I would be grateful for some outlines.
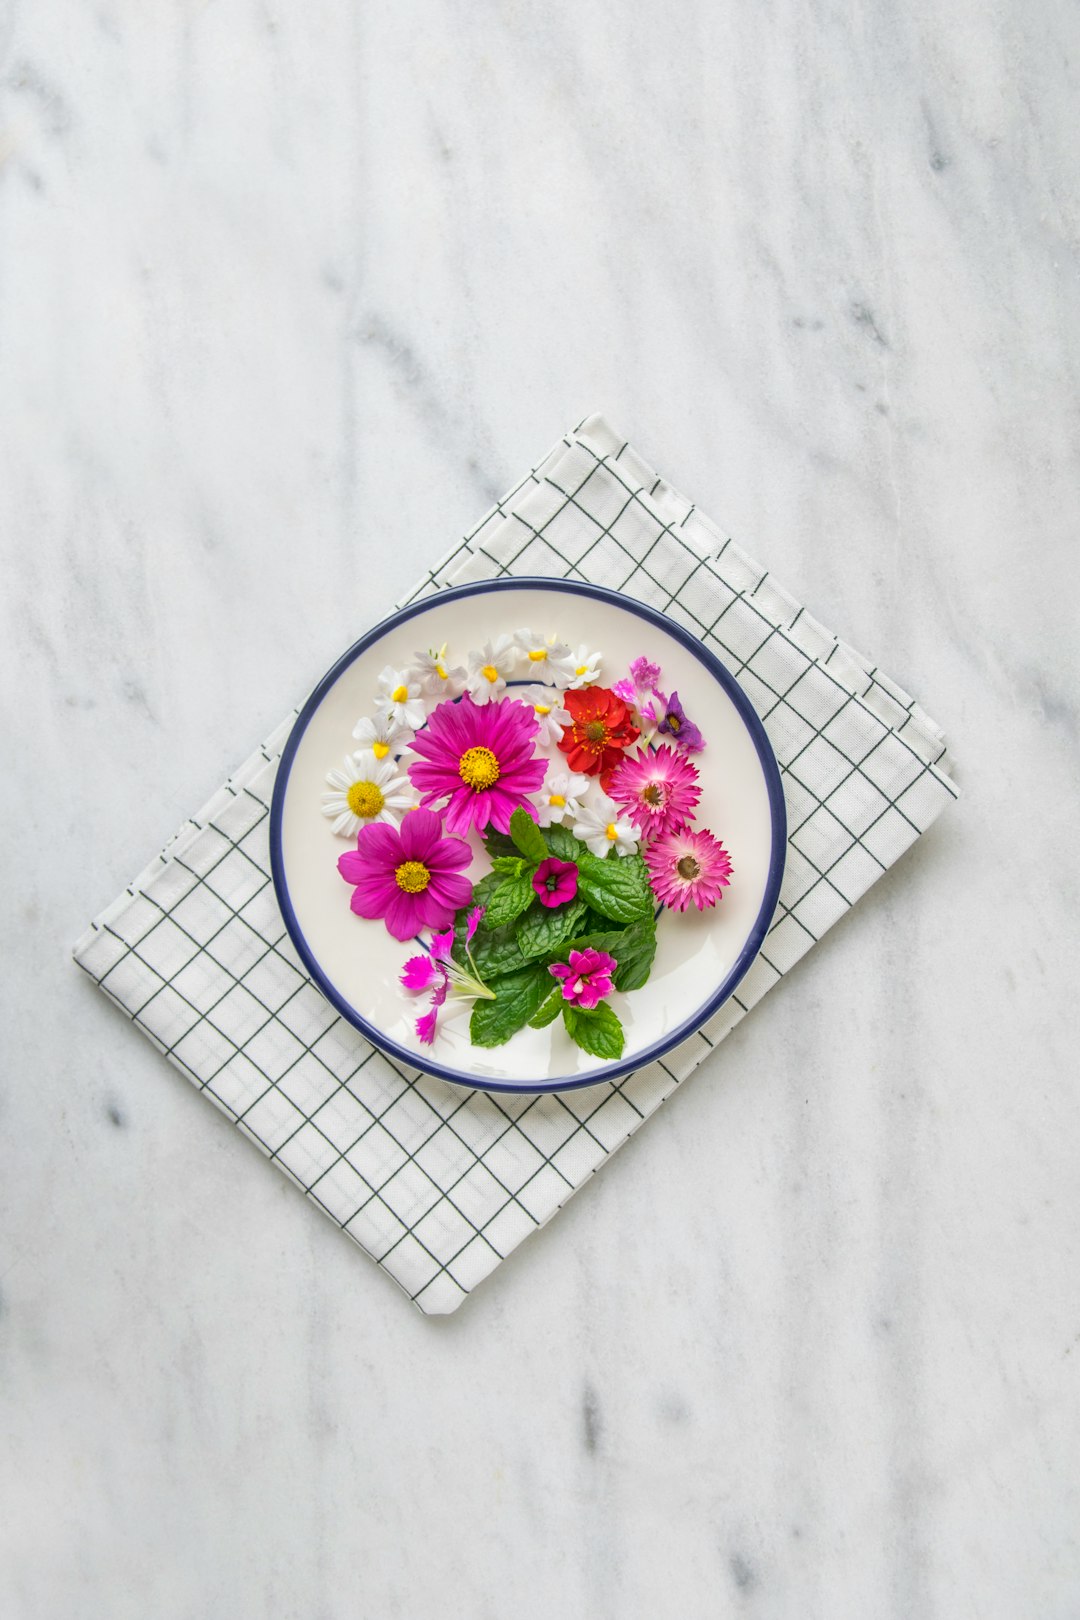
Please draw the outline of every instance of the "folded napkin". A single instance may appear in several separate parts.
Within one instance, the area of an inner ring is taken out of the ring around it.
[[[270,879],[268,816],[275,775],[296,709],[92,926],[74,949],[75,960],[205,1095],[394,1279],[424,1313],[449,1313],[533,1231],[547,1221],[688,1076],[740,1019],[914,841],[956,795],[940,730],[908,695],[808,615],[783,588],[662,479],[597,415],[564,438],[405,599],[411,601],[467,579],[535,574],[588,581],[639,598],[694,632],[736,676],[763,720],[782,769],[789,828],[786,874],[778,909],[761,954],[733,996],[702,1030],[664,1058],[620,1081],[558,1095],[522,1096],[463,1091],[387,1059],[335,1013],[307,976],[285,931]]]

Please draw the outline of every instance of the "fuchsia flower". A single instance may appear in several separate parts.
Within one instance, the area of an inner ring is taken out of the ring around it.
[[[700,729],[687,717],[676,690],[668,697],[658,690],[653,692],[659,709],[656,713],[658,732],[669,736],[677,746],[690,752],[697,752],[704,748],[705,742]]]
[[[454,932],[452,928],[431,937],[430,954],[420,953],[408,959],[399,980],[403,987],[413,993],[432,992],[429,1009],[416,1020],[416,1033],[422,1044],[433,1044],[439,1011],[445,1002],[451,987],[467,998],[494,999],[494,993],[476,976],[467,972],[453,959]],[[469,949],[485,909],[478,906],[469,911],[466,924],[465,951],[471,966],[476,969]]]
[[[547,761],[535,756],[534,743],[539,723],[531,708],[508,698],[478,706],[467,693],[457,702],[441,702],[431,715],[426,728],[415,737],[411,749],[422,758],[408,766],[408,774],[426,807],[446,800],[445,819],[448,832],[465,835],[474,827],[480,832],[489,825],[506,833],[513,810],[522,804],[535,821],[536,811],[525,799],[543,783]]]
[[[400,941],[412,938],[424,927],[441,928],[451,923],[457,909],[469,900],[473,887],[463,872],[472,859],[468,844],[456,837],[443,837],[439,818],[427,810],[418,808],[406,814],[400,829],[381,823],[368,824],[359,831],[356,850],[344,853],[337,862],[340,875],[355,887],[349,904],[354,913],[367,919],[383,918],[389,932]]]
[[[548,969],[552,975],[562,981],[563,999],[586,1010],[593,1010],[602,999],[611,993],[613,986],[612,975],[618,965],[614,957],[588,946],[584,951],[570,950],[568,964],[555,964]]]
[[[648,700],[654,693],[661,678],[661,668],[641,655],[630,663],[630,677],[614,683],[611,690],[627,705],[638,710],[642,717],[649,720],[655,718]]]
[[[543,906],[553,909],[575,899],[578,887],[578,870],[576,864],[563,861],[555,857],[548,857],[539,864],[532,877],[532,886]]]
[[[728,852],[710,831],[703,829],[666,833],[646,848],[644,854],[653,891],[661,902],[680,913],[692,903],[699,911],[712,906],[721,898],[723,888],[729,885],[733,868]]]
[[[652,753],[644,750],[625,758],[612,777],[609,791],[613,801],[626,807],[631,820],[646,842],[664,833],[681,830],[689,825],[701,796],[697,770],[683,754],[664,743]]]

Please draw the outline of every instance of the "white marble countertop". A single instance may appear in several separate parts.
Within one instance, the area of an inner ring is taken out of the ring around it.
[[[767,1616],[769,1620],[1069,1620],[1080,1612],[1080,1120],[1076,919],[1078,186],[1075,132],[1080,23],[1058,0],[754,8],[728,0],[651,7],[276,0],[12,0],[0,9],[0,528],[4,549],[3,883],[12,927],[4,970],[0,1267],[0,1611],[7,1620],[341,1620]],[[570,1206],[451,1319],[424,1319],[78,977],[66,954],[79,931],[335,656],[569,424],[603,411],[834,629],[875,656],[949,731],[965,796]]]

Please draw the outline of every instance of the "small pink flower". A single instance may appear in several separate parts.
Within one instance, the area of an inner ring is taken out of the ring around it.
[[[466,935],[465,944],[467,948],[471,944],[486,910],[485,906],[475,906],[469,911],[466,922]]]
[[[609,790],[612,799],[626,807],[631,820],[646,841],[689,825],[701,796],[697,770],[684,754],[664,743],[652,753],[642,750],[624,759],[613,775]]]
[[[543,906],[553,909],[575,899],[578,887],[578,870],[576,864],[563,861],[555,857],[548,857],[540,863],[532,877],[532,886]]]
[[[569,964],[555,964],[548,969],[552,975],[562,981],[562,995],[565,1000],[586,1010],[592,1010],[613,988],[612,975],[617,966],[616,959],[604,952],[588,946],[584,951],[570,950]]]
[[[414,937],[423,928],[440,928],[452,923],[455,911],[469,900],[473,887],[462,871],[472,859],[468,844],[459,838],[443,836],[439,819],[428,810],[416,809],[407,815],[399,829],[383,823],[372,823],[359,830],[356,850],[347,852],[338,859],[339,874],[354,887],[350,902],[352,912],[367,919],[383,919],[389,932],[400,941]]]
[[[649,870],[652,889],[660,901],[674,910],[682,912],[692,903],[699,911],[715,905],[730,882],[733,869],[729,853],[710,831],[701,828],[664,834],[644,850],[644,859]]]
[[[653,720],[652,707],[648,702],[661,678],[661,668],[642,655],[632,661],[630,665],[630,676],[613,684],[612,689],[628,706],[636,709],[645,718]]]
[[[433,1044],[439,1012],[451,988],[467,998],[483,997],[490,999],[494,994],[482,981],[464,968],[453,957],[455,937],[454,928],[432,935],[429,954],[422,953],[408,959],[399,980],[404,989],[416,995],[431,990],[431,1000],[428,1010],[416,1020],[416,1033],[422,1044]],[[484,913],[484,907],[473,907],[467,916],[465,947],[470,966],[474,966],[468,948]]]
[[[457,701],[440,703],[411,745],[418,757],[407,770],[426,807],[445,801],[446,826],[449,833],[465,835],[474,827],[480,832],[489,825],[498,831],[507,833],[513,809],[523,805],[535,821],[537,812],[525,801],[543,782],[547,761],[534,755],[538,722],[532,708],[508,698],[478,706],[467,693]]]

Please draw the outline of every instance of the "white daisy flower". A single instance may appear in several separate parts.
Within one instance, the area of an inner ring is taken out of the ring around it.
[[[560,701],[561,693],[551,686],[540,685],[515,690],[513,696],[518,700],[532,707],[539,726],[536,741],[539,746],[554,746],[560,741],[564,728],[571,724],[571,715]]]
[[[402,750],[412,739],[413,733],[410,728],[402,726],[391,716],[377,718],[363,717],[357,722],[352,735],[361,745],[361,750],[373,752],[377,760],[385,760],[389,754]]]
[[[467,689],[475,704],[482,705],[500,698],[506,689],[507,677],[514,673],[519,656],[514,642],[508,635],[501,635],[493,642],[489,641],[480,650],[469,652]]]
[[[586,776],[566,771],[562,771],[549,776],[545,781],[536,799],[536,805],[539,825],[545,827],[577,817],[590,784]]]
[[[574,836],[583,841],[593,854],[602,857],[614,846],[619,856],[629,856],[637,850],[640,835],[626,815],[625,808],[618,805],[601,790],[579,809],[573,828]]]
[[[529,673],[535,678],[545,683],[565,687],[572,678],[574,666],[571,648],[553,635],[544,638],[529,630],[519,630],[514,639],[521,655],[529,664]]]
[[[379,694],[375,704],[376,716],[382,720],[394,720],[400,726],[415,732],[425,724],[427,711],[423,698],[419,673],[412,669],[397,670],[388,664],[378,678]]]
[[[344,768],[328,771],[326,779],[332,790],[322,794],[322,814],[333,820],[332,833],[354,839],[363,826],[373,822],[383,822],[398,826],[403,814],[415,804],[416,797],[405,777],[398,774],[397,764],[391,759],[378,759],[373,751],[358,751],[344,758]]]
[[[440,648],[415,654],[415,667],[420,677],[422,693],[429,703],[455,699],[464,691],[467,679],[467,671],[459,666],[449,667],[446,655],[447,648],[445,642]]]
[[[581,689],[598,681],[603,656],[600,652],[592,653],[582,644],[573,656],[571,676],[565,684],[570,689]]]

